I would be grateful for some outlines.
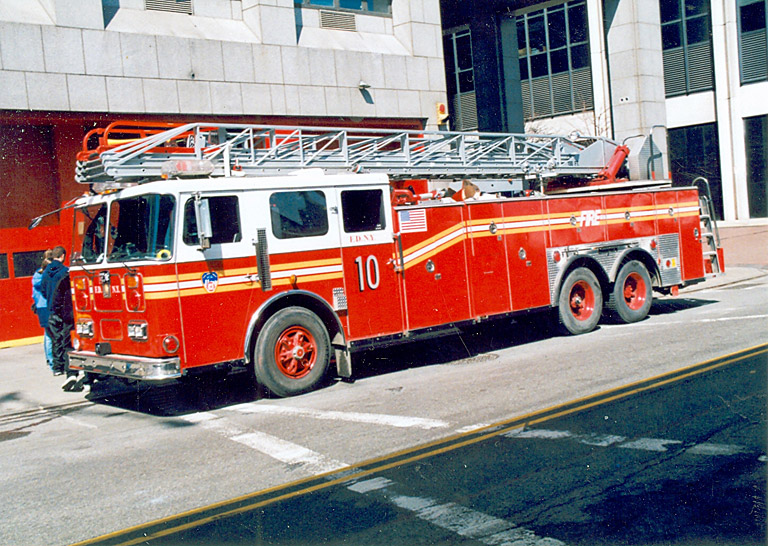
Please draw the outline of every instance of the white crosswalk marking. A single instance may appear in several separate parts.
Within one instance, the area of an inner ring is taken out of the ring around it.
[[[400,428],[416,428],[425,429],[444,428],[450,425],[445,421],[415,417],[355,412],[346,412],[323,410],[255,403],[245,403],[225,408],[224,410],[248,414],[260,414],[303,417],[326,420],[363,423],[390,426]]]
[[[501,436],[514,439],[572,440],[583,444],[600,447],[616,446],[617,448],[656,452],[669,452],[669,447],[680,446],[684,443],[677,440],[653,438],[639,438],[631,440],[626,437],[616,435],[580,434],[569,431],[542,429],[518,429],[505,433]],[[732,444],[719,444],[707,442],[684,448],[686,453],[705,456],[724,456],[749,452],[746,447]]]
[[[337,461],[304,447],[261,432],[250,432],[231,437],[230,439],[260,452],[286,464],[299,467],[311,474],[321,474],[344,468],[348,466],[344,463]]]
[[[490,546],[512,545],[517,546],[556,546],[565,544],[557,539],[538,536],[532,531],[520,527],[508,521],[451,502],[441,503],[433,498],[404,495],[393,492],[397,484],[386,478],[377,477],[348,485],[349,490],[363,494],[380,491],[381,496],[399,508],[413,513],[417,518],[454,533],[460,536],[473,539]]]
[[[562,546],[562,541],[538,536],[531,531],[504,520],[451,502],[445,504],[430,498],[396,494],[389,491],[398,485],[387,478],[375,477],[362,481],[354,481],[347,485],[348,490],[361,494],[370,494],[378,491],[383,492],[383,499],[415,514],[420,519],[443,529],[491,546]],[[321,474],[341,470],[350,466],[307,448],[259,431],[244,431],[216,414],[202,412],[182,417],[188,422],[200,425],[208,430],[214,431],[231,440],[255,450],[292,467],[298,468],[312,475]],[[250,413],[253,407],[268,407],[264,405],[243,404],[237,411],[248,410],[243,413]],[[369,416],[375,414],[359,414]]]

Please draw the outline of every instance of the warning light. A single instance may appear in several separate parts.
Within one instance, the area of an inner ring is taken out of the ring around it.
[[[436,105],[436,116],[438,124],[443,124],[447,120],[449,116],[448,109],[446,104],[442,102],[438,102]]]

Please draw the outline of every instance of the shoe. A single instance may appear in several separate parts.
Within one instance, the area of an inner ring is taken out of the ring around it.
[[[84,390],[84,384],[87,376],[83,373],[79,373],[76,377],[77,380],[70,390],[72,392],[80,392]]]
[[[62,369],[54,369],[53,371],[53,375],[55,376],[59,376],[64,374],[64,370]]]
[[[72,391],[78,382],[78,375],[69,375],[66,379],[61,388],[65,391]]]

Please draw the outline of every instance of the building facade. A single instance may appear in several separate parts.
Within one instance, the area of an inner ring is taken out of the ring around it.
[[[448,100],[452,108],[452,125],[457,128],[516,132],[600,135],[631,143],[636,135],[651,135],[660,155],[650,174],[671,175],[676,184],[688,184],[701,175],[708,179],[719,219],[735,224],[768,223],[768,102],[763,99],[768,91],[768,64],[766,24],[766,0],[580,0],[558,1],[502,0],[443,0],[442,7]]]
[[[31,279],[44,249],[66,242],[66,215],[50,214],[36,230],[28,231],[29,219],[56,209],[87,189],[74,183],[75,156],[87,131],[117,120],[158,121],[213,121],[358,127],[437,128],[436,104],[446,101],[439,0],[2,0],[0,4],[0,194],[0,314],[0,345],[41,339],[42,332],[31,310]]]

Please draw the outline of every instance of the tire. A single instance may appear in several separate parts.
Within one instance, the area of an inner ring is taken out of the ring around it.
[[[558,317],[561,328],[565,333],[577,335],[592,331],[598,324],[602,312],[603,298],[600,284],[594,273],[588,269],[581,267],[574,270],[568,274],[562,285],[558,301]]]
[[[279,311],[268,319],[258,336],[254,352],[254,373],[257,381],[277,396],[284,397],[297,395],[314,389],[324,380],[330,361],[330,338],[324,324],[317,315],[302,307],[289,307]]]
[[[608,307],[612,315],[626,323],[637,322],[644,319],[649,313],[653,297],[651,279],[646,267],[640,261],[630,261],[623,265],[618,273],[609,298]]]

